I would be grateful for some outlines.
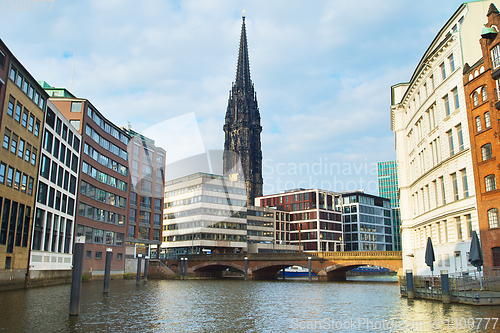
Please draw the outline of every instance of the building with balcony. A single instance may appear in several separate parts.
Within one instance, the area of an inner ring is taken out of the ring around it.
[[[396,251],[401,251],[401,237],[400,228],[401,224],[399,202],[399,191],[397,173],[397,161],[388,161],[386,162],[378,162],[377,165],[378,176],[379,196],[390,199],[392,214],[392,222],[394,249]]]
[[[498,31],[500,24],[500,15],[495,5],[491,3],[485,20],[487,22],[480,35],[479,30],[475,31],[477,38],[481,37],[478,44],[483,56],[471,66],[465,64],[463,74],[464,92],[468,118],[471,153],[473,168],[479,229],[485,268],[500,268],[500,225],[499,221],[500,199],[500,171],[499,166],[500,150],[499,129],[500,116],[499,112],[500,106],[500,39]]]
[[[341,194],[317,189],[295,189],[281,193],[269,195],[256,198],[255,202],[256,206],[265,207],[275,207],[278,211],[283,212],[276,220],[276,222],[281,221],[279,224],[280,232],[276,231],[276,237],[287,237],[289,234],[289,243],[300,248],[305,251],[343,251],[343,235],[341,206]],[[289,231],[286,231],[287,225],[289,226]],[[289,221],[283,221],[287,219],[289,216]],[[281,230],[284,226],[285,230]]]
[[[39,283],[45,285],[49,279],[53,283],[71,281],[72,258],[78,184],[81,143],[81,135],[57,109],[49,100],[45,116],[45,125],[43,131],[43,143],[41,149],[39,174],[37,186],[37,191],[30,257],[30,284]]]
[[[345,251],[393,251],[394,247],[393,240],[392,212],[390,200],[378,196],[367,194],[362,191],[356,191],[352,192],[342,192],[343,223]]]
[[[187,254],[216,253],[239,253],[247,250],[247,218],[246,186],[244,181],[231,181],[229,177],[200,173],[196,173],[191,175],[171,180],[165,182],[165,200],[163,214],[163,241],[161,247],[160,258],[169,257]]]
[[[128,218],[130,193],[129,186],[130,178],[129,171],[128,148],[130,136],[124,131],[105,118],[91,102],[85,99],[77,98],[65,89],[51,87],[44,82],[44,89],[51,95],[50,100],[75,129],[81,134],[82,148],[79,170],[78,199],[78,213],[76,217],[76,236],[85,236],[85,254],[83,269],[86,274],[97,275],[104,274],[106,248],[111,248],[113,253],[111,268],[112,274],[123,274],[125,265],[124,263],[126,224]],[[63,126],[63,138],[65,127]]]
[[[451,273],[470,269],[468,255],[472,231],[478,228],[471,145],[468,139],[470,129],[467,114],[462,72],[465,63],[475,63],[481,56],[481,50],[477,44],[490,1],[473,1],[462,4],[444,25],[426,50],[408,82],[394,85],[391,89],[391,127],[395,135],[400,196],[403,266],[405,270],[412,269],[415,274],[431,275],[430,269],[425,263],[425,250],[428,236],[432,239],[436,256],[435,270],[447,270]]]
[[[129,128],[122,127],[122,130],[126,132],[131,138],[128,147],[128,152],[131,163],[130,173],[131,177],[130,186],[130,206],[127,223],[126,250],[126,258],[136,258],[138,253],[151,258],[158,258],[158,252],[161,244],[162,222],[162,215],[164,200],[164,170],[166,153],[164,149],[155,146],[155,141],[140,134]]]
[[[12,53],[0,39],[0,78],[1,76],[0,92],[4,98],[2,101],[0,135],[4,141],[0,153],[0,290],[24,286],[26,278],[29,274],[29,251],[31,243],[31,234],[38,174],[43,123],[45,117],[46,103],[48,96],[28,71]],[[5,77],[5,71],[8,71],[8,78]]]

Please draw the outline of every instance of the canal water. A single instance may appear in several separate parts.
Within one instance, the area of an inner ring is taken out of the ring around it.
[[[393,277],[351,277],[345,282],[311,282],[307,280],[249,281],[232,279],[212,280],[150,280],[137,286],[135,280],[111,280],[109,295],[102,294],[103,281],[83,282],[80,315],[76,317],[68,317],[70,285],[65,285],[0,292],[0,331],[9,332],[315,332],[350,331],[363,332],[494,332],[500,332],[500,324],[492,320],[487,324],[485,319],[480,322],[478,318],[496,318],[500,317],[500,308],[491,306],[481,307],[457,304],[445,305],[437,301],[409,300],[400,297],[399,288]]]

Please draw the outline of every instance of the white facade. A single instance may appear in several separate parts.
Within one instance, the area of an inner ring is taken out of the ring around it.
[[[42,147],[40,158],[40,167],[35,208],[33,232],[31,245],[30,264],[30,271],[40,271],[71,270],[76,208],[76,199],[78,188],[78,171],[80,162],[81,136],[78,132],[50,101],[48,101],[46,117],[43,134]]]
[[[392,129],[395,133],[400,194],[403,269],[412,269],[416,275],[431,275],[430,269],[425,263],[425,249],[427,242],[427,237],[431,237],[436,257],[434,271],[446,270],[451,273],[463,271],[473,268],[467,262],[472,230],[478,231],[475,192],[466,108],[463,85],[463,66],[466,62],[474,63],[481,58],[481,51],[478,39],[491,1],[481,1],[463,4],[440,31],[421,59],[409,83],[403,83],[392,86],[391,117]]]
[[[199,173],[165,182],[165,194],[163,224],[163,234],[160,257],[188,254],[211,253],[236,253],[246,251],[247,247],[247,223],[246,216],[247,208],[245,182],[239,181],[230,181],[228,177]]]

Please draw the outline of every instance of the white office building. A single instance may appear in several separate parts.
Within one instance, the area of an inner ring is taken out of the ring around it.
[[[395,134],[400,194],[403,268],[413,270],[414,274],[423,275],[431,274],[424,257],[427,238],[431,236],[436,256],[434,271],[446,270],[451,273],[471,269],[467,261],[472,230],[478,231],[475,192],[466,108],[463,85],[463,64],[475,63],[482,55],[478,40],[491,1],[477,1],[463,3],[441,29],[422,57],[409,81],[391,86],[391,127]]]

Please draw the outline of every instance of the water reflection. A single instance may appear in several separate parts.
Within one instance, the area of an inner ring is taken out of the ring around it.
[[[266,281],[216,280],[152,281],[136,286],[132,280],[112,280],[109,295],[102,295],[102,280],[83,284],[80,317],[68,317],[70,285],[4,292],[0,293],[0,330],[12,332],[44,331],[79,332],[231,332],[271,332],[288,331],[292,332],[311,331],[309,325],[316,323],[316,331],[335,331],[335,324],[342,324],[337,331],[425,331],[432,332],[431,322],[438,324],[441,331],[450,332],[493,331],[491,322],[489,330],[485,330],[484,324],[479,328],[471,329],[462,322],[462,329],[453,327],[453,320],[486,317],[499,317],[498,307],[478,307],[419,300],[409,300],[399,297],[398,284],[381,281],[361,282],[357,276],[354,281],[321,283],[304,280]],[[397,327],[379,327],[375,325],[393,322]],[[405,323],[424,323],[424,326],[400,326]],[[344,323],[355,323],[354,327],[346,327]],[[360,320],[373,325],[360,325]]]

